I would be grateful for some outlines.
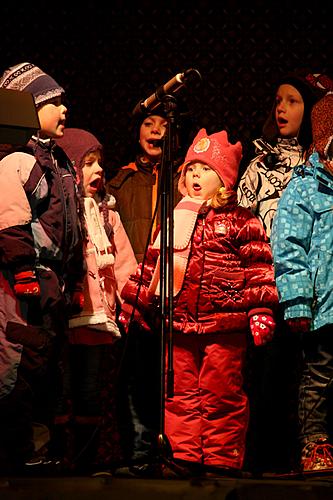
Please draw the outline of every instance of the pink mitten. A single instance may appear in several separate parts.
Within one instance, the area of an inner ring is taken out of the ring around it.
[[[273,336],[276,324],[272,316],[268,314],[259,313],[251,316],[250,321],[250,326],[251,332],[253,336],[255,345],[258,346],[262,345],[271,340]]]

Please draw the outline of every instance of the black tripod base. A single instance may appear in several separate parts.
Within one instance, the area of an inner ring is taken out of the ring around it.
[[[157,453],[153,460],[148,463],[142,464],[134,464],[130,466],[117,469],[113,475],[117,477],[155,479],[188,479],[196,475],[190,467],[179,461],[173,459],[172,449],[166,436],[160,433],[157,440],[158,444],[157,449]]]
[[[166,478],[168,476],[172,477],[187,478],[192,477],[193,473],[190,468],[180,462],[173,459],[173,454],[171,446],[169,441],[164,434],[160,433],[158,436],[158,446],[159,454],[157,458],[157,463],[159,464],[162,477]]]
[[[193,472],[190,469],[164,457],[157,457],[153,463],[138,465],[134,465],[127,467],[121,467],[114,472],[114,477],[127,478],[157,479],[188,479],[194,476]]]

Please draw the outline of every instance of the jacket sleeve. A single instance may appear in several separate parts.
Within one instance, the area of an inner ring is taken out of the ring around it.
[[[116,282],[117,282],[117,289],[120,295],[126,282],[132,273],[135,273],[137,266],[137,262],[133,250],[126,232],[120,219],[120,216],[118,212],[110,211],[109,217],[113,230],[114,244],[115,262],[114,266]]]
[[[66,268],[63,275],[64,281],[66,285],[65,289],[70,301],[70,299],[75,291],[82,291],[84,284],[84,279],[87,271],[87,267],[84,256],[84,248],[83,241],[80,239],[72,250],[70,258],[66,261]]]
[[[240,255],[245,276],[244,301],[250,316],[253,309],[264,308],[267,313],[267,308],[272,310],[276,309],[278,302],[278,298],[274,275],[273,261],[271,248],[267,237],[261,222],[256,217],[252,215],[246,218],[240,228],[238,234],[239,247]]]
[[[257,165],[261,157],[257,156],[251,161],[242,176],[239,182],[237,190],[238,201],[240,205],[245,208],[249,208],[252,213],[256,213],[257,209],[258,199],[259,184],[258,165]]]
[[[304,192],[304,184],[301,178],[295,178],[290,181],[280,200],[278,209],[274,219],[271,238],[276,278],[280,301],[283,305],[285,313],[285,319],[299,317],[312,318],[311,306],[313,299],[313,286],[307,257],[310,245],[313,220],[313,213],[309,199]]]
[[[1,187],[0,208],[0,250],[1,263],[9,267],[15,272],[23,271],[34,266],[36,257],[34,247],[34,243],[31,226],[32,213],[27,194],[24,188],[26,181],[28,180],[35,163],[34,157],[26,153],[14,153],[4,158],[0,163],[0,183]]]

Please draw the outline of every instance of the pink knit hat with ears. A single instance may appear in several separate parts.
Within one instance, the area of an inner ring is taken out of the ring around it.
[[[186,168],[189,163],[195,162],[199,162],[207,165],[217,173],[227,190],[232,189],[237,181],[240,161],[242,157],[242,146],[239,141],[235,144],[229,143],[226,130],[221,131],[208,136],[205,128],[199,131],[187,153],[185,159],[178,185],[179,192],[184,196],[188,194],[185,185],[185,178]]]

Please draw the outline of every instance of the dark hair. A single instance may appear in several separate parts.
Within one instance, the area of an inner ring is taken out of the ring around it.
[[[323,96],[323,92],[307,81],[305,74],[290,73],[281,78],[276,85],[276,92],[281,84],[289,84],[296,88],[303,98],[304,104],[304,113],[298,136],[297,137],[299,143],[304,149],[308,149],[312,142],[311,111],[314,104]],[[262,129],[263,138],[270,143],[275,145],[279,136],[279,130],[275,119],[276,101],[274,95],[274,103],[271,111]]]

